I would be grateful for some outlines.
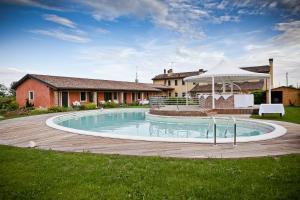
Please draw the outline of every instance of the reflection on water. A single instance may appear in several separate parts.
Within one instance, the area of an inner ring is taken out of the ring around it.
[[[114,112],[112,113],[103,113],[96,115],[83,116],[62,120],[56,123],[62,126],[77,129],[98,132],[109,132],[122,135],[146,136],[170,138],[213,138],[213,128],[210,124],[209,119],[202,119],[196,122],[194,121],[165,121],[160,121],[158,117],[156,120],[146,119],[144,112]],[[238,136],[253,136],[262,134],[268,130],[244,123],[237,124],[237,130]],[[228,138],[232,137],[233,129],[232,121],[222,120],[217,120],[217,137],[222,138]]]

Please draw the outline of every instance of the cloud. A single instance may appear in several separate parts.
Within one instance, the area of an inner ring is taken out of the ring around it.
[[[3,84],[9,87],[11,83],[20,79],[25,75],[28,73],[41,73],[41,72],[33,70],[27,69],[21,69],[13,67],[5,67],[1,68],[0,66],[0,84]]]
[[[200,27],[195,25],[203,18],[208,17],[208,13],[203,9],[199,7],[192,5],[189,1],[184,1],[170,0],[166,2],[165,1],[149,0],[130,0],[126,1],[126,3],[118,1],[111,1],[101,0],[97,1],[89,0],[77,0],[91,12],[93,16],[97,20],[109,20],[111,21],[116,20],[120,17],[124,16],[131,17],[135,17],[141,20],[146,19],[150,19],[155,25],[169,29],[180,33],[186,36],[188,35],[193,38],[202,38],[204,34]]]
[[[58,39],[71,42],[78,43],[85,43],[90,42],[90,39],[86,37],[69,33],[67,33],[61,30],[51,29],[53,30],[36,29],[37,30],[33,30],[29,31],[35,34],[38,34],[52,37]]]
[[[62,17],[52,14],[46,14],[42,16],[44,17],[44,19],[48,21],[51,21],[64,26],[71,28],[76,28],[76,24],[70,20],[66,18]]]
[[[60,1],[52,1],[34,0],[2,0],[2,2],[9,4],[13,4],[26,6],[30,6],[45,9],[50,10],[61,11],[66,9],[60,4],[62,2]]]
[[[248,50],[246,54],[241,57],[237,62],[241,64],[244,63],[251,63],[255,64],[255,62],[261,64],[265,62],[266,58],[274,58],[275,74],[275,83],[277,86],[280,82],[282,85],[285,81],[284,78],[284,74],[288,71],[290,75],[290,79],[291,83],[295,84],[299,81],[300,73],[300,36],[300,21],[292,21],[288,22],[282,23],[277,23],[273,29],[280,31],[281,33],[273,37],[266,41],[257,41],[256,44],[252,44],[245,47]]]
[[[215,23],[220,24],[226,22],[239,22],[240,20],[239,16],[237,16],[223,15],[225,16],[213,17],[213,20],[211,20]]]
[[[106,29],[102,28],[97,28],[96,31],[97,33],[104,34],[110,33],[110,31]]]

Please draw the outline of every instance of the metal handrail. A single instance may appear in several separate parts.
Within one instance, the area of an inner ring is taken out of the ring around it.
[[[216,145],[216,130],[217,126],[216,128],[216,122],[215,117],[212,117],[213,122],[213,126],[214,138],[214,145]]]
[[[233,117],[232,117],[234,124],[234,142],[233,143],[235,147],[236,145],[237,130],[236,119]]]

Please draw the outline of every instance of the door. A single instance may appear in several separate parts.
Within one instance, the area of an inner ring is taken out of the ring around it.
[[[127,102],[127,93],[124,93],[123,96],[123,101],[125,105]]]
[[[68,107],[68,100],[69,102],[68,96],[68,92],[62,92],[62,107]]]

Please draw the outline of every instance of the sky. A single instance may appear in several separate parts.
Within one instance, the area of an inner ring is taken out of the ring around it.
[[[61,1],[19,0],[0,0],[0,83],[7,85],[29,73],[128,81],[134,81],[137,71],[139,82],[150,82],[155,75],[162,73],[164,69],[173,68],[173,72],[194,71],[202,68],[208,70],[218,66],[229,68],[262,65],[267,65],[269,57],[274,59],[274,86],[286,85],[286,72],[288,72],[289,84],[300,85],[300,4],[298,0],[170,0],[76,0]]]

